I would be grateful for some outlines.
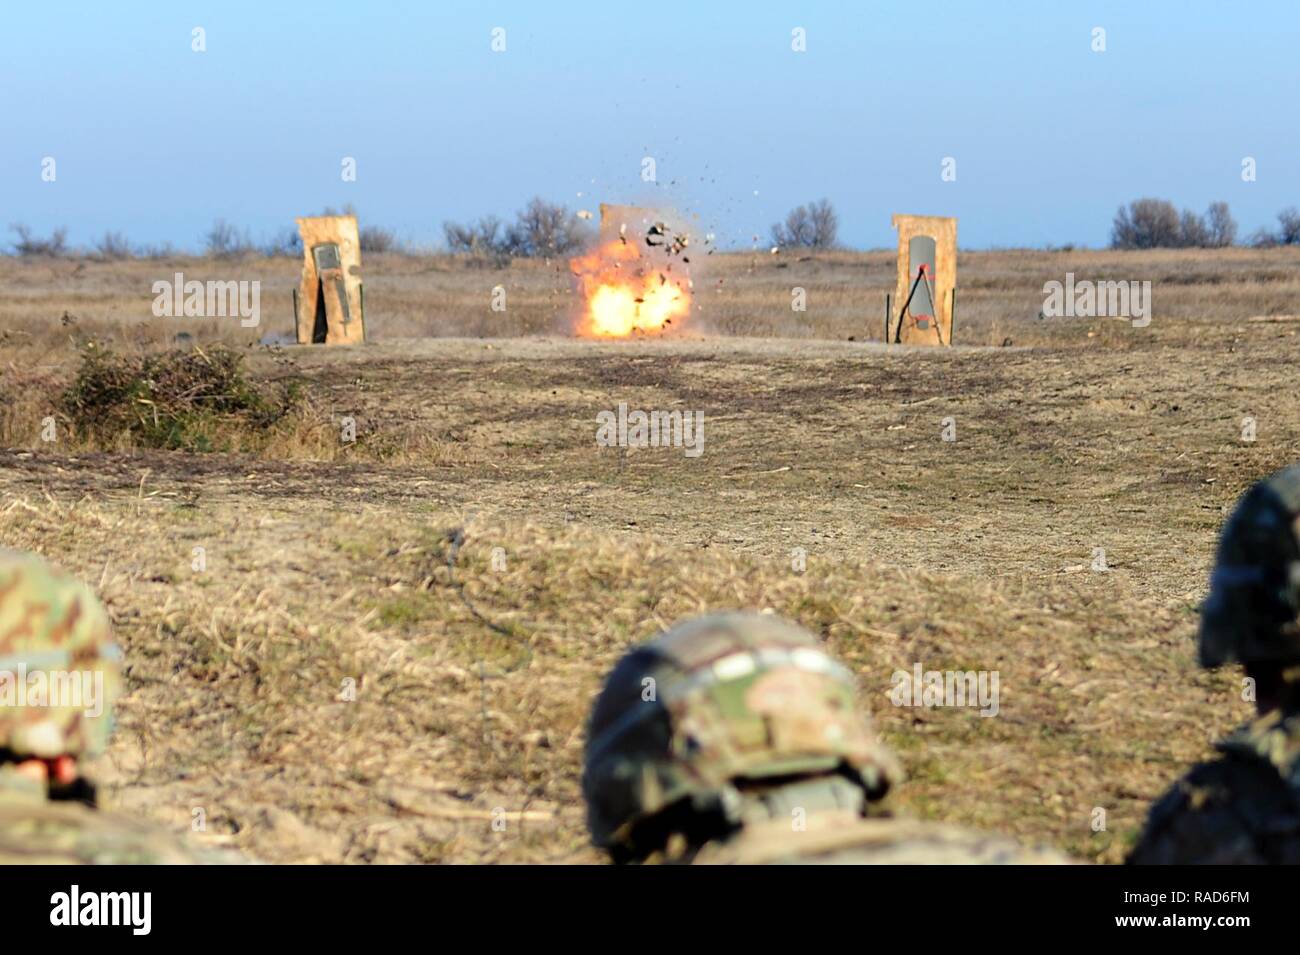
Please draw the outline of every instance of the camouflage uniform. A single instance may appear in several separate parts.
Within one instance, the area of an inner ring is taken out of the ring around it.
[[[120,654],[112,641],[108,618],[95,596],[84,584],[58,574],[34,556],[0,550],[0,863],[176,863],[231,860],[223,854],[195,853],[171,836],[143,824],[91,808],[93,790],[84,782],[65,794],[57,784],[43,783],[17,772],[17,763],[32,759],[82,758],[103,751],[111,730],[111,705],[121,690]],[[77,679],[84,695],[72,697],[65,682],[63,693],[50,692],[62,678]]]
[[[1219,743],[1220,758],[1197,765],[1152,806],[1147,825],[1128,861],[1137,864],[1243,864],[1300,862],[1300,714],[1293,701],[1300,697],[1293,689],[1280,708],[1268,712]],[[1292,466],[1255,485],[1244,495],[1222,532],[1209,594],[1203,608],[1199,637],[1200,664],[1210,669],[1233,662],[1285,668],[1283,678],[1294,687],[1300,668],[1300,466]]]
[[[977,863],[1070,861],[1056,852],[1028,852],[1013,841],[944,825],[895,819],[884,808],[884,798],[902,771],[858,707],[854,677],[801,628],[770,615],[731,613],[694,619],[629,652],[614,668],[594,706],[589,724],[583,783],[593,841],[619,862],[770,863]]]

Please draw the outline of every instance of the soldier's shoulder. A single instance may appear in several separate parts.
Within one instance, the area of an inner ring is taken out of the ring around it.
[[[111,864],[144,865],[228,864],[243,861],[236,853],[191,846],[175,836],[146,822],[94,809],[81,804],[45,801],[37,804],[0,802],[0,864]]]
[[[1152,806],[1147,823],[1127,861],[1134,864],[1243,864],[1277,862],[1300,862],[1300,790],[1296,783],[1297,726],[1293,719],[1268,718],[1249,725],[1218,744],[1222,756],[1196,765],[1180,779]]]
[[[696,856],[696,864],[827,864],[831,865],[954,864],[994,865],[999,864],[1071,864],[1076,860],[1048,847],[1026,847],[1009,838],[942,823],[893,818],[862,818],[836,814],[820,819],[811,816],[804,830],[794,830],[788,822],[746,830],[724,843],[707,847]]]

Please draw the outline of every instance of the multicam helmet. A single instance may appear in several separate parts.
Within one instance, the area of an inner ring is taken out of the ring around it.
[[[1209,594],[1202,609],[1199,643],[1201,665],[1212,668],[1228,663],[1300,663],[1300,465],[1293,465],[1252,486],[1241,498],[1220,537]]]
[[[13,757],[51,758],[92,754],[103,749],[110,731],[112,703],[120,691],[119,653],[112,641],[108,616],[91,590],[79,581],[58,573],[34,555],[0,550],[0,749]]]
[[[610,674],[594,706],[589,723],[583,782],[592,840],[621,859],[642,854],[667,817],[680,821],[701,818],[736,820],[741,788],[767,781],[840,773],[862,789],[867,800],[879,799],[901,774],[893,756],[884,748],[856,704],[853,674],[826,654],[813,636],[791,623],[768,614],[727,613],[689,620],[626,654]]]

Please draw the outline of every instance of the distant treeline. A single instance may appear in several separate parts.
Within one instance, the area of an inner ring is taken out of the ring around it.
[[[1142,198],[1120,207],[1112,223],[1111,247],[1117,249],[1194,248],[1220,248],[1235,245],[1237,236],[1237,225],[1226,202],[1213,202],[1203,216],[1187,208],[1180,213],[1173,203],[1162,199]],[[1278,213],[1279,227],[1275,230],[1260,228],[1246,240],[1246,244],[1255,247],[1300,244],[1300,212],[1293,206]]]
[[[108,231],[87,250],[76,250],[67,245],[65,228],[57,228],[47,237],[37,236],[25,224],[12,224],[10,230],[14,237],[9,244],[12,254],[25,257],[60,257],[80,255],[107,261],[137,258],[165,258],[189,254],[167,243],[146,246],[134,244],[121,232]],[[241,229],[219,218],[201,239],[203,255],[215,258],[240,258],[254,255],[275,256],[297,256],[302,254],[302,242],[296,227],[284,227],[268,239],[260,242],[254,241],[247,229]],[[363,252],[399,252],[406,250],[392,231],[376,226],[362,226],[358,233]],[[357,215],[351,205],[345,205],[341,215]],[[336,215],[340,213],[332,208],[325,208],[320,215]]]
[[[568,255],[583,247],[591,238],[593,232],[584,226],[583,217],[590,218],[590,213],[574,213],[564,206],[535,197],[517,213],[514,223],[506,223],[493,215],[487,215],[471,223],[443,222],[443,233],[449,252],[497,260],[508,260],[512,258],[551,257]]]
[[[568,256],[584,247],[594,237],[594,229],[584,221],[592,216],[537,197],[529,201],[509,223],[491,214],[472,222],[443,221],[442,227],[447,252],[498,264],[517,258]],[[1203,215],[1187,209],[1180,213],[1171,201],[1144,197],[1119,208],[1113,220],[1110,245],[1113,249],[1220,248],[1237,245],[1237,224],[1226,202],[1213,202]],[[61,257],[78,255],[104,260],[171,257],[187,254],[168,243],[149,246],[134,245],[121,232],[109,231],[88,250],[68,247],[66,228],[57,228],[48,236],[38,236],[24,224],[12,224],[8,252],[21,257]],[[829,200],[823,199],[791,209],[783,221],[770,227],[771,240],[775,248],[838,249],[838,216]],[[219,218],[202,238],[202,253],[213,258],[302,255],[301,238],[296,228],[286,226],[266,240],[255,242],[248,231]],[[1277,214],[1278,227],[1258,229],[1241,244],[1259,248],[1300,244],[1300,211],[1291,206]],[[364,253],[416,254],[422,252],[401,241],[393,231],[377,225],[362,225],[358,235]],[[342,208],[343,215],[357,215],[351,204]],[[333,208],[325,208],[320,215],[339,215]],[[1059,248],[1075,249],[1073,243]]]

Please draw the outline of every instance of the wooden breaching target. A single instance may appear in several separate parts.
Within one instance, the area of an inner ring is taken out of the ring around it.
[[[886,297],[885,342],[890,343],[948,346],[952,344],[956,266],[956,218],[894,214],[891,222],[898,231],[897,283],[894,298]]]
[[[294,293],[297,340],[299,344],[359,344],[365,341],[363,288],[360,276],[360,248],[358,224],[355,216],[321,216],[297,218],[304,251],[304,265],[300,285]]]

